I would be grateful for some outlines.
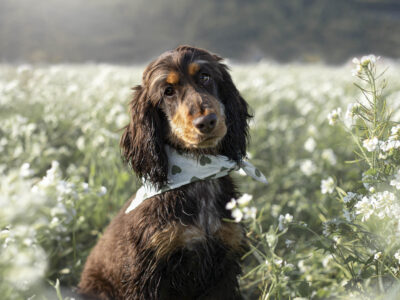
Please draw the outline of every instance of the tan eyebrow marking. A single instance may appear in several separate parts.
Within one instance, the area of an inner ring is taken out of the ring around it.
[[[179,74],[175,71],[171,71],[168,75],[166,79],[166,82],[169,84],[174,85],[172,84],[177,84],[179,81]]]
[[[199,64],[195,63],[190,63],[188,67],[188,71],[191,76],[192,76],[198,72],[200,68]]]

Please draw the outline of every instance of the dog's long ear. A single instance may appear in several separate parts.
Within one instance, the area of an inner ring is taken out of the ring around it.
[[[121,151],[124,159],[132,168],[139,177],[144,178],[159,188],[167,182],[168,166],[168,159],[164,148],[163,131],[163,123],[161,111],[150,101],[147,93],[141,85],[134,88],[134,95],[133,99],[130,103],[130,123],[124,129],[120,142]]]
[[[241,96],[234,84],[228,71],[228,67],[224,64],[220,62],[223,59],[215,55],[214,57],[219,61],[218,66],[223,78],[218,83],[218,88],[219,96],[225,107],[225,111],[227,127],[227,133],[222,141],[222,154],[228,156],[231,160],[239,161],[246,156],[246,148],[248,140],[248,120],[252,117],[248,111],[248,104]]]

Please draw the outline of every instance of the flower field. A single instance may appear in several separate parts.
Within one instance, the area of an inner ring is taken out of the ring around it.
[[[400,111],[400,64],[369,56],[340,67],[317,65],[279,65],[267,62],[254,65],[234,65],[231,70],[234,81],[252,109],[251,142],[247,152],[251,162],[265,174],[269,182],[268,187],[236,173],[237,182],[244,196],[229,203],[234,219],[246,224],[251,250],[243,257],[241,287],[245,299],[399,299],[400,289]],[[0,65],[0,291],[1,299],[77,299],[74,290],[87,255],[109,221],[141,184],[122,162],[118,146],[122,128],[127,122],[131,88],[140,82],[143,67],[125,67],[105,65],[62,65],[43,67]]]

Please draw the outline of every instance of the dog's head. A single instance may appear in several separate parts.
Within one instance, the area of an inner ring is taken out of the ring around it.
[[[188,46],[180,46],[174,50],[166,52],[148,65],[143,74],[142,85],[135,87],[134,97],[130,104],[130,123],[126,126],[121,139],[121,146],[124,159],[129,162],[138,176],[146,178],[159,187],[167,182],[168,162],[164,148],[165,143],[175,148],[196,153],[208,153],[224,155],[235,161],[240,161],[246,154],[246,149],[248,125],[247,121],[250,117],[246,103],[237,90],[228,72],[227,66],[221,63],[222,58],[205,50]]]

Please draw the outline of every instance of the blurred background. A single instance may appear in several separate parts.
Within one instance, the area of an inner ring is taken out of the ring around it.
[[[60,63],[65,62],[106,62],[124,64],[129,63],[143,63],[165,51],[183,43],[205,48],[238,61],[254,62],[264,58],[285,62],[289,61],[324,62],[331,64],[343,63],[350,57],[361,54],[372,53],[392,58],[400,56],[400,2],[396,0],[304,0],[291,1],[271,0],[227,0],[218,1],[172,0],[168,1],[158,0],[147,1],[143,0],[126,1],[122,0],[72,0],[68,1],[56,0],[0,0],[0,62]]]
[[[266,175],[270,185],[265,186],[248,178],[234,175],[241,192],[249,194],[250,202],[236,207],[242,215],[252,249],[244,258],[240,286],[245,299],[350,299],[399,299],[400,287],[400,30],[400,0],[254,0],[250,1],[138,0],[0,0],[0,300],[51,299],[79,299],[74,293],[87,256],[112,218],[142,183],[121,160],[119,145],[121,130],[129,121],[128,105],[132,97],[131,87],[140,83],[144,65],[161,53],[183,43],[205,48],[229,59],[233,81],[250,106],[254,117],[250,124],[251,142],[247,150],[252,162]],[[256,208],[257,215],[249,215]]]

